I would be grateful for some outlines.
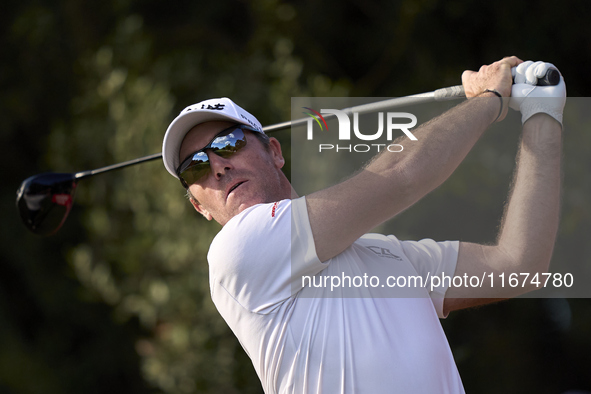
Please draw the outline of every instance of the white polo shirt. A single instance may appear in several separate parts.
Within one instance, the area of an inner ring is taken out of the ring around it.
[[[306,208],[305,197],[295,200],[285,200],[272,204],[260,204],[247,209],[229,221],[212,242],[208,256],[212,299],[220,313],[234,333],[251,359],[266,393],[369,393],[464,393],[463,386],[446,338],[438,319],[442,314],[443,298],[447,288],[430,289],[429,276],[454,275],[459,242],[400,241],[393,237],[367,233],[342,253],[323,263],[317,258]],[[425,287],[419,287],[420,277],[426,283]]]

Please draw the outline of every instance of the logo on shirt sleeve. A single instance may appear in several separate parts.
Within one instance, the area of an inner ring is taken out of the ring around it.
[[[400,261],[404,261],[401,257],[394,254],[388,249],[377,246],[366,246],[367,250],[368,249],[377,255],[381,257],[393,259]]]
[[[277,205],[278,207],[278,202],[275,202],[272,207],[271,217],[272,216],[274,218],[276,213]]]

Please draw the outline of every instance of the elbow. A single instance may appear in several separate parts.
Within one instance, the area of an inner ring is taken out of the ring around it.
[[[526,250],[522,250],[512,253],[506,249],[498,246],[497,250],[499,258],[503,263],[497,266],[499,269],[497,273],[503,276],[511,289],[512,294],[507,294],[509,298],[540,289],[545,287],[545,283],[553,276],[550,272],[550,266],[552,254],[552,250],[529,252]]]
[[[537,274],[541,274],[549,272],[552,254],[550,250],[549,252],[528,253],[524,253],[511,260],[510,264],[512,272],[527,273],[531,275]]]

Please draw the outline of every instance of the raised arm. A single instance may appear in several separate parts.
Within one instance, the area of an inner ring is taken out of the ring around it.
[[[502,101],[495,94],[484,90],[495,90],[505,97],[510,95],[512,82],[511,69],[522,61],[515,57],[509,57],[488,66],[484,66],[477,72],[465,72],[462,77],[467,97],[479,96],[483,99],[466,101],[414,131],[417,141],[403,140],[404,152],[394,153],[385,150],[355,176],[339,184],[307,196],[306,201],[317,254],[320,260],[324,261],[340,253],[362,235],[379,224],[408,208],[437,187],[450,176],[491,123],[504,117],[508,108],[501,108]]]
[[[517,102],[511,106],[521,110],[524,126],[512,189],[496,245],[489,246],[466,243],[461,243],[455,275],[482,276],[484,272],[498,278],[499,273],[504,273],[507,279],[511,273],[520,274],[520,286],[516,287],[507,286],[501,287],[499,281],[491,287],[487,280],[482,288],[448,288],[444,305],[444,312],[487,303],[495,299],[512,297],[534,289],[531,281],[526,281],[526,286],[522,287],[521,282],[527,274],[531,279],[537,273],[543,283],[541,274],[548,270],[558,228],[560,195],[561,167],[562,110],[565,102],[566,91],[563,79],[557,87],[538,87],[538,94],[532,91],[532,86],[515,86],[512,92]],[[522,98],[529,95],[529,103]]]

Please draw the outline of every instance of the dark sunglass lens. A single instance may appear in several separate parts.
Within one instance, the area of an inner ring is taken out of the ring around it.
[[[236,129],[227,135],[216,138],[211,144],[212,149],[215,154],[224,157],[228,157],[246,145],[246,141],[243,133],[241,129]]]
[[[181,168],[181,171],[179,175],[189,185],[193,184],[199,179],[205,175],[209,169],[208,157],[205,152],[198,152],[192,156],[190,161],[184,166],[185,168]]]
[[[230,156],[232,155],[244,146],[246,145],[246,142],[242,140],[238,140],[233,144],[229,144],[223,147],[219,148],[213,148],[212,151],[217,155],[225,158]]]
[[[205,164],[202,163],[189,168],[180,175],[181,178],[185,180],[185,182],[189,185],[196,183],[199,179],[206,175],[209,170],[209,166],[206,162]]]
[[[212,149],[225,149],[235,151],[241,147],[240,143],[244,142],[244,134],[240,128],[236,128],[226,135],[220,136],[216,138],[212,141],[210,145]]]

